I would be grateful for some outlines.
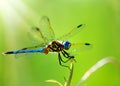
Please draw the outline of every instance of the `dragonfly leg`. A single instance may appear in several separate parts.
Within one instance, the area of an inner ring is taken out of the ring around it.
[[[67,52],[63,50],[62,53],[64,57],[69,58],[70,57],[68,53]]]
[[[64,61],[61,57],[61,61],[64,63],[68,62],[71,58],[68,58],[71,56],[66,56],[62,51],[63,56],[67,58],[68,59]]]
[[[70,67],[62,64],[63,61],[59,52],[58,53],[59,64],[64,67],[68,67],[66,68],[70,69]]]
[[[63,50],[62,53],[64,57],[69,58],[74,58],[74,56],[70,56],[68,52],[67,54],[67,52]]]
[[[63,50],[62,53],[64,57],[68,58],[68,60],[64,61],[64,63],[68,62],[71,58],[74,59],[75,63],[76,61],[74,58],[74,56],[70,56],[68,52],[67,54],[67,52]]]

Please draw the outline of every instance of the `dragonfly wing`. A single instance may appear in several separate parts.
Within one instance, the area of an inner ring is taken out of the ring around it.
[[[21,50],[27,50],[30,49],[28,50],[33,49],[39,48],[47,46],[43,43],[44,44],[41,44],[31,47],[22,48]]]
[[[62,40],[66,40],[78,33],[82,30],[85,25],[83,24],[81,24],[71,30],[70,32],[66,34],[59,38],[57,39]]]
[[[35,44],[44,44],[42,43],[47,44],[49,43],[49,42],[54,40],[55,39],[55,35],[53,30],[50,24],[50,21],[48,17],[44,16],[43,16],[40,21],[40,23],[38,27],[34,26],[36,27],[33,27],[30,29],[28,34],[30,38],[33,42]]]
[[[43,35],[42,32],[41,32],[39,27],[33,27],[29,30],[28,35],[30,39],[31,39],[34,44],[46,44],[46,40]]]
[[[49,18],[47,16],[43,16],[41,19],[40,24],[39,28],[40,27],[41,34],[43,35],[44,41],[49,42],[54,40],[55,39],[55,35],[53,30],[51,26]]]
[[[91,49],[93,46],[89,43],[72,43],[71,47],[70,48],[70,52],[74,53],[78,53],[83,51]]]

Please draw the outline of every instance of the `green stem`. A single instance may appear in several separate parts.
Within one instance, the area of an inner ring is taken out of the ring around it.
[[[73,63],[74,59],[71,59],[70,68],[70,73],[67,83],[66,82],[64,86],[70,86],[73,74],[74,64]]]

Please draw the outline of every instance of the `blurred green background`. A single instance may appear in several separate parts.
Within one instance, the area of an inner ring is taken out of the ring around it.
[[[35,25],[38,25],[40,19],[44,14],[50,18],[51,24],[56,35],[56,38],[70,31],[74,27],[80,24],[87,24],[81,32],[70,39],[71,42],[88,42],[92,44],[93,48],[89,50],[84,52],[80,52],[80,54],[76,56],[76,60],[74,73],[71,86],[75,86],[85,72],[94,64],[101,59],[105,57],[112,56],[120,60],[120,0],[0,0],[0,53],[11,50],[20,49],[24,47],[33,46],[32,42],[29,39],[27,33],[30,28]],[[0,54],[0,86],[57,86],[52,83],[46,83],[43,81],[50,79],[54,79],[64,83],[64,77],[68,78],[69,72],[66,68],[61,67],[58,63],[57,54],[50,54],[46,55],[42,54],[33,54],[29,59],[29,56],[25,57],[26,56],[21,56],[20,58],[16,59],[14,55],[4,56]],[[82,86],[120,86],[120,74],[114,65],[108,64],[103,67],[92,74]]]

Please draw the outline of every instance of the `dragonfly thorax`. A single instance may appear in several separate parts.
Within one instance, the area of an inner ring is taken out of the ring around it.
[[[65,42],[61,41],[52,41],[54,42],[50,42],[44,49],[44,53],[48,54],[46,53],[51,52],[59,52],[65,49],[66,50],[68,50],[70,48],[71,44],[70,42],[66,41]]]

